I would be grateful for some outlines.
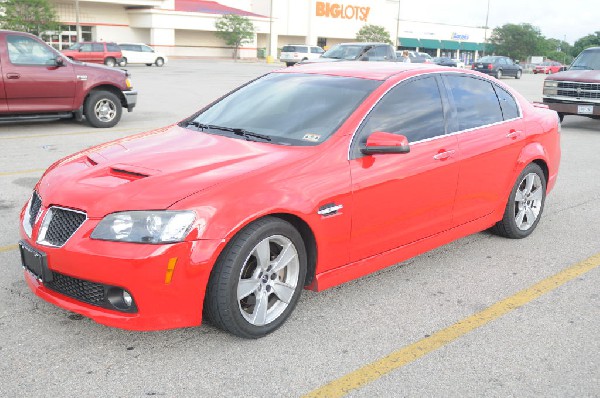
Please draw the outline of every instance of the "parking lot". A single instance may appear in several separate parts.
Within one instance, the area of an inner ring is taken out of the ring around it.
[[[0,124],[0,271],[0,397],[54,396],[169,397],[260,397],[337,396],[349,389],[352,397],[431,396],[475,397],[488,396],[600,397],[600,191],[598,152],[600,145],[600,121],[567,115],[562,126],[562,160],[558,183],[547,199],[544,215],[534,234],[523,240],[508,240],[483,231],[363,278],[320,293],[304,291],[296,310],[280,330],[258,341],[241,340],[206,324],[200,327],[156,332],[132,332],[106,327],[37,299],[24,282],[18,249],[18,214],[44,170],[57,159],[89,146],[176,122],[244,82],[282,65],[220,60],[174,60],[164,67],[127,66],[139,94],[138,106],[113,129],[95,129],[83,123],[64,121]],[[541,101],[543,75],[524,75],[521,80],[502,79],[530,100]],[[501,310],[493,306],[551,277],[547,287],[536,286]],[[579,273],[561,273],[575,264]],[[413,359],[400,360],[401,351]]]

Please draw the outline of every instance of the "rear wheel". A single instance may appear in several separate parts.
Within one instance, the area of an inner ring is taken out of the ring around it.
[[[127,65],[127,60],[124,56],[119,64],[119,66],[124,67]]]
[[[496,72],[496,76],[494,76],[498,79],[501,79],[503,75],[502,70],[500,69]]]
[[[162,67],[164,64],[164,59],[162,58],[157,58],[155,62],[155,65],[158,67]]]
[[[541,217],[545,203],[546,193],[546,179],[541,167],[534,163],[530,163],[520,174],[511,192],[504,214],[503,219],[493,227],[493,231],[502,236],[514,239],[518,239],[523,238],[531,234],[536,227]]]
[[[152,66],[152,63],[147,63],[144,65],[148,66]]]
[[[106,91],[95,91],[90,94],[84,105],[84,113],[87,120],[93,127],[108,128],[115,126],[120,120],[122,113],[122,106],[118,97],[113,93]]]
[[[116,65],[116,61],[115,58],[109,57],[105,59],[104,63],[106,66],[113,67]]]
[[[260,338],[272,332],[282,325],[296,306],[304,284],[307,263],[305,247],[300,234],[290,223],[274,217],[266,217],[251,224],[238,233],[226,247],[212,270],[205,298],[205,315],[216,326],[235,335],[246,338]]]
[[[289,67],[293,66],[295,64],[292,62],[286,62],[286,66]]]

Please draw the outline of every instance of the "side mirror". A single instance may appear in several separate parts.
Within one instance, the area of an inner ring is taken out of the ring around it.
[[[359,150],[365,155],[399,153],[410,153],[410,147],[408,143],[408,140],[405,136],[386,132],[373,132],[367,139],[366,145]]]
[[[57,56],[55,60],[55,66],[60,67],[64,66],[65,65],[65,61],[63,57],[59,56]]]

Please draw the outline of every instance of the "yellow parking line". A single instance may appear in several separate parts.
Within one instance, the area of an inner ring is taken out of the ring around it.
[[[47,169],[28,169],[30,170],[25,170],[9,172],[0,172],[0,176],[16,175],[20,174],[37,173],[45,171]]]
[[[71,132],[67,133],[47,134],[20,135],[14,136],[0,137],[0,140],[13,140],[29,138],[38,138],[55,137],[77,135],[91,134],[106,133],[117,133],[137,131],[144,131],[146,130],[141,130],[139,128],[121,129],[117,130],[97,129],[82,131]]]
[[[14,244],[16,245],[11,245],[0,247],[0,253],[9,251],[14,250],[16,250],[18,247],[18,245]]]
[[[600,266],[600,253],[572,266],[514,295],[492,305],[484,310],[462,320],[430,336],[392,353],[385,357],[337,379],[303,396],[306,397],[341,397],[352,391],[375,381],[387,374],[412,362],[452,342],[462,336],[522,306],[576,278]]]

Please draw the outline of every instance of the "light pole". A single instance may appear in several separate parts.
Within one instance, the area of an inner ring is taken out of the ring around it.
[[[270,15],[269,32],[269,39],[267,63],[268,61],[269,63],[272,59],[272,35],[273,15],[273,0],[271,0],[270,3],[270,7],[269,11]]]
[[[487,3],[487,8],[485,25],[484,30],[484,45],[483,54],[484,56],[486,52],[487,42],[487,34],[489,17],[490,1],[491,0],[488,0]]]
[[[76,24],[76,28],[77,42],[80,42],[81,40],[81,32],[80,17],[79,0],[75,0],[75,4]]]
[[[398,0],[397,20],[396,27],[396,34],[395,38],[396,48],[397,50],[400,43],[399,42],[399,30],[400,12],[400,6],[401,2],[402,1]]]

